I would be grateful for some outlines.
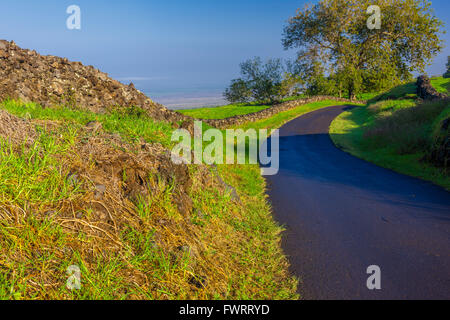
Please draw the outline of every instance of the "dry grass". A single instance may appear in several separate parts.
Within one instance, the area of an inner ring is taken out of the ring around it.
[[[280,234],[282,229],[274,223],[264,195],[264,184],[257,167],[241,166],[226,166],[218,168],[222,178],[237,186],[241,201],[235,201],[217,177],[217,173],[207,166],[174,166],[164,146],[135,139],[131,142],[117,134],[108,133],[96,124],[86,127],[76,122],[61,122],[37,120],[26,121],[4,114],[6,120],[16,124],[16,138],[3,141],[0,157],[0,178],[3,184],[0,193],[0,299],[287,299],[296,298],[296,281],[287,274],[288,263],[280,248]],[[67,269],[70,265],[78,265],[81,270],[81,290],[66,289]],[[32,137],[29,143],[23,143],[25,137]],[[11,131],[3,131],[4,138]]]

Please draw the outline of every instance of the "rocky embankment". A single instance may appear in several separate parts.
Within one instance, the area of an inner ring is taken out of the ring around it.
[[[166,120],[174,122],[187,119],[183,116],[170,110],[159,104],[154,102],[141,92],[135,88],[133,84],[125,85],[111,78],[106,74],[91,66],[86,66],[79,62],[72,62],[67,59],[49,55],[45,56],[39,54],[34,50],[22,49],[12,41],[0,40],[0,102],[8,98],[20,99],[26,102],[35,102],[44,106],[59,105],[82,108],[97,113],[105,113],[110,106],[120,106],[124,107],[135,106],[141,107],[147,111],[151,117],[157,120]]]
[[[296,281],[288,274],[288,264],[279,246],[279,228],[273,221],[264,198],[248,197],[228,165],[227,171],[204,165],[191,166],[173,163],[168,139],[172,130],[181,126],[192,130],[193,119],[171,111],[156,103],[130,85],[124,85],[92,67],[53,56],[43,56],[33,51],[21,49],[14,42],[0,41],[0,180],[2,199],[0,203],[0,220],[7,235],[0,235],[0,277],[0,298],[41,299],[233,299],[247,297],[258,299],[275,299],[295,297]],[[67,266],[82,266],[81,292],[65,290],[68,279]],[[128,114],[136,105],[147,112]],[[20,113],[28,108],[36,110],[36,114]],[[265,225],[262,234],[248,230],[259,230],[260,225]],[[119,119],[115,118],[121,106],[124,112]],[[141,136],[141,125],[149,130]],[[26,105],[22,102],[34,102],[40,105]],[[39,114],[56,115],[50,119]],[[232,183],[241,188],[235,189],[228,183]],[[75,117],[65,117],[66,112]],[[253,274],[265,274],[255,278]]]
[[[145,110],[151,118],[157,121],[169,121],[176,129],[180,120],[192,120],[187,117],[169,110],[163,106],[154,102],[132,85],[125,85],[111,78],[106,74],[90,66],[85,66],[79,62],[71,62],[67,59],[54,56],[43,56],[32,50],[21,49],[12,41],[0,40],[0,102],[6,99],[12,99],[38,103],[46,109],[62,105],[75,110],[86,110],[96,113],[108,113],[110,107],[124,107],[138,106]],[[102,190],[101,194],[111,194],[115,201],[110,203],[104,203],[102,208],[98,208],[96,224],[107,225],[108,217],[102,212],[115,211],[115,203],[125,207],[127,201],[133,203],[138,199],[146,197],[152,188],[147,178],[150,173],[157,175],[166,183],[174,183],[174,191],[171,196],[180,213],[187,216],[192,210],[192,201],[188,195],[192,183],[186,164],[176,165],[171,161],[171,151],[158,144],[150,144],[143,141],[138,146],[129,144],[117,134],[112,134],[103,130],[101,123],[89,123],[78,133],[85,138],[73,147],[73,159],[79,159],[67,165],[71,177],[83,186],[92,197],[85,206],[90,207],[90,201],[97,201],[98,187]],[[38,124],[52,131],[58,131],[59,124],[55,121],[21,119],[0,109],[0,139],[9,141],[14,148],[26,142],[28,146],[34,143],[38,135],[34,126]],[[121,181],[124,172],[128,172],[126,184]],[[193,121],[184,121],[187,125]]]
[[[418,77],[416,85],[417,85],[417,93],[420,98],[426,100],[439,100],[444,99],[449,97],[446,94],[440,93],[431,85],[431,82],[428,76],[424,75]]]
[[[426,158],[431,162],[438,166],[448,168],[450,164],[450,130],[449,132],[450,117],[441,122],[440,127],[434,142],[433,143],[430,153]],[[431,101],[440,101],[445,100],[449,105],[450,99],[446,94],[440,93],[432,86],[429,77],[424,75],[418,77],[416,85],[417,85],[417,93],[419,97],[424,100]]]
[[[264,110],[254,113],[236,116],[223,119],[215,119],[203,120],[208,123],[208,124],[217,128],[224,129],[229,127],[243,124],[248,122],[261,120],[267,118],[271,117],[278,113],[292,109],[305,104],[327,100],[332,100],[353,103],[361,104],[365,104],[365,102],[346,99],[328,96],[315,96],[313,97],[307,98],[290,101],[278,104]]]

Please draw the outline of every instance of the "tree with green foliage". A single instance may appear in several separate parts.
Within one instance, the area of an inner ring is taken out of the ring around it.
[[[244,103],[249,102],[252,98],[252,92],[246,81],[245,81],[241,79],[234,79],[231,83],[230,87],[225,89],[224,96],[227,100],[228,101],[232,103]]]
[[[243,78],[249,85],[253,93],[254,100],[272,102],[279,99],[279,91],[282,79],[283,67],[281,59],[269,59],[265,64],[260,57],[255,57],[254,59],[250,59],[244,62],[240,65]]]
[[[307,82],[304,76],[301,72],[301,69],[296,61],[287,60],[285,63],[285,71],[283,77],[282,83],[281,84],[280,95],[286,97],[298,95],[305,93],[306,89]]]
[[[322,0],[314,5],[306,5],[304,9],[297,12],[296,16],[290,19],[284,31],[283,44],[285,49],[298,48],[298,60],[302,61],[302,65],[310,65],[318,61],[323,65],[325,74],[333,75],[339,80],[338,89],[341,85],[351,99],[362,90],[377,89],[385,89],[411,78],[412,71],[422,72],[436,54],[442,50],[442,42],[439,37],[443,24],[434,14],[431,8],[431,2],[427,0],[389,0],[379,1],[378,5],[381,10],[381,29],[370,29],[367,22],[370,17],[367,13],[368,7],[372,4],[372,0]]]
[[[442,76],[445,78],[450,78],[450,56],[448,56],[448,60],[446,65],[447,69],[446,73]]]
[[[260,57],[255,57],[240,64],[241,72],[241,78],[233,80],[229,88],[225,89],[224,96],[231,102],[247,102],[251,99],[255,101],[267,102],[272,103],[280,100],[289,93],[290,90],[286,90],[287,82],[283,83],[285,70],[281,59],[269,59],[265,64]]]

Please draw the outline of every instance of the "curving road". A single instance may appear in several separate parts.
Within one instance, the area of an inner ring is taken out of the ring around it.
[[[291,271],[301,279],[299,291],[304,299],[450,299],[450,193],[437,186],[381,168],[345,153],[334,146],[328,134],[329,127],[333,119],[349,107],[339,106],[319,110],[293,120],[280,129],[280,170],[277,175],[267,177],[270,200],[273,206],[276,219],[287,228],[283,240],[283,247],[291,262]],[[366,281],[369,276],[366,272],[369,265],[378,265],[381,269],[381,290],[367,290]]]

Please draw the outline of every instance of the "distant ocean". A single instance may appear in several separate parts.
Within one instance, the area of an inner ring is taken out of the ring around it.
[[[222,92],[216,91],[200,91],[194,92],[179,90],[174,92],[158,93],[145,92],[145,94],[151,98],[152,100],[161,104],[172,110],[193,108],[210,107],[224,105],[228,103],[223,97]]]
[[[223,97],[223,91],[227,84],[221,83],[198,83],[191,83],[188,79],[158,78],[141,78],[137,77],[119,78],[116,79],[125,84],[133,83],[135,87],[144,93],[154,101],[163,105],[172,110],[218,106],[227,104],[227,102]]]

